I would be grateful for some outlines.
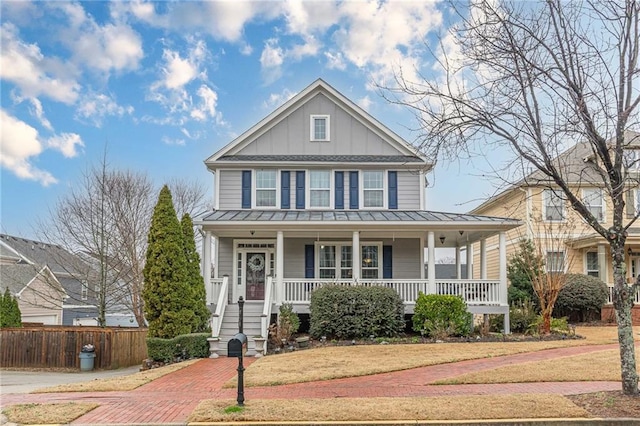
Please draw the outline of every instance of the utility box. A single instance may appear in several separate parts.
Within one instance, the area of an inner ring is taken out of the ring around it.
[[[234,357],[243,358],[247,350],[247,336],[243,333],[237,333],[229,340],[228,344],[227,353],[228,357]]]

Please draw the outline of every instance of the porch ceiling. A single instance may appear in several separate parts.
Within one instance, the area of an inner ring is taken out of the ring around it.
[[[390,210],[378,211],[333,210],[329,211],[261,210],[224,210],[206,214],[195,223],[219,237],[248,238],[275,238],[276,231],[285,231],[285,237],[311,238],[351,238],[353,231],[359,230],[362,238],[413,238],[426,237],[428,231],[435,231],[436,247],[451,247],[462,246],[513,228],[520,226],[521,222],[513,219],[485,216],[443,212]]]

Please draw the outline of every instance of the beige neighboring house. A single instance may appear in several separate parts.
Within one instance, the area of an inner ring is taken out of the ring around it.
[[[524,226],[506,231],[507,254],[509,258],[517,251],[519,241],[524,238],[535,240],[545,260],[547,269],[560,272],[584,274],[600,278],[612,289],[613,283],[613,270],[608,242],[571,208],[557,185],[551,183],[539,172],[533,172],[518,184],[509,188],[472,210],[471,214],[508,217],[521,220]],[[606,195],[596,161],[588,143],[578,143],[555,158],[556,165],[576,196],[583,200],[595,218],[607,229],[613,224],[613,209]],[[630,183],[626,191],[626,223],[635,216],[640,208],[640,189],[637,182],[640,177],[640,134],[627,131],[628,148],[626,154]],[[629,228],[626,246],[628,282],[634,281],[640,271],[640,221]],[[481,251],[485,250],[487,262],[486,269],[490,277],[496,275],[498,270],[497,251],[497,239],[493,237],[486,240],[484,247],[479,244],[474,245],[474,263],[479,262]],[[474,276],[479,276],[480,268],[474,268]],[[635,302],[640,305],[640,297],[637,293]]]
[[[3,294],[6,288],[17,298],[22,317],[22,322],[37,323],[42,323],[46,325],[62,325],[63,311],[63,302],[67,295],[59,282],[47,266],[39,266],[27,264],[10,264],[2,263],[0,267],[0,287]]]

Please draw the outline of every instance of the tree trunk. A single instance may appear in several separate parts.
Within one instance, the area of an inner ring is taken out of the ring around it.
[[[614,274],[614,281],[613,302],[616,314],[616,318],[618,329],[618,338],[620,350],[622,387],[624,395],[640,396],[640,391],[638,388],[638,376],[636,368],[636,363],[631,311],[633,306],[634,292],[635,288],[626,284],[626,266],[624,260],[624,246],[619,246],[615,247],[611,244],[612,255]]]

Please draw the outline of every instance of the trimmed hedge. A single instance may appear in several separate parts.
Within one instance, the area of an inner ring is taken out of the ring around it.
[[[209,356],[209,345],[207,339],[211,333],[191,333],[177,336],[171,339],[165,339],[152,337],[147,339],[148,357],[154,361],[171,362],[177,359],[205,358]]]
[[[319,288],[312,293],[310,307],[310,335],[316,338],[323,336],[340,339],[351,338],[366,338],[371,336],[382,337],[394,337],[401,333],[405,328],[403,303],[397,292],[390,288],[378,286],[369,287],[359,286],[342,286],[330,285]]]
[[[443,295],[438,295],[434,294],[426,295],[420,291],[414,310],[413,323],[414,332],[423,332],[428,336],[438,338],[443,338],[451,336],[468,336],[471,332],[473,315],[467,311],[466,304],[461,296]]]
[[[608,296],[608,290],[607,285],[597,278],[591,276],[580,274],[569,274],[566,279],[566,283],[559,293],[558,298],[554,306],[554,310],[553,315],[556,317],[567,316],[570,321],[579,321],[581,322],[600,319],[600,312],[603,305],[607,302]]]

